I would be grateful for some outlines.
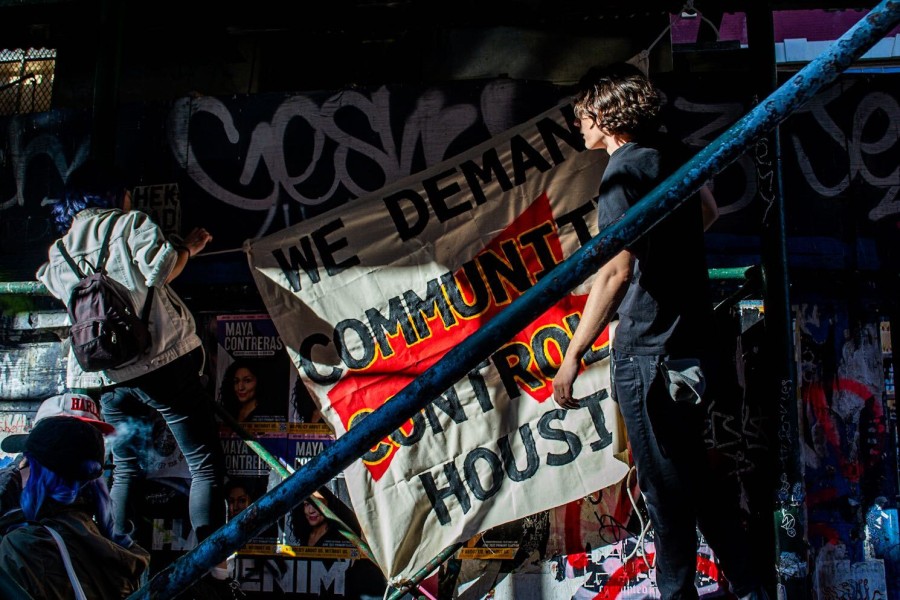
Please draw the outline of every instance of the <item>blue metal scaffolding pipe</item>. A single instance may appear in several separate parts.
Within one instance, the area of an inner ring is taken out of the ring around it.
[[[653,190],[618,221],[599,233],[487,324],[451,350],[428,370],[410,383],[388,402],[342,436],[332,445],[188,553],[159,572],[129,598],[174,598],[207,572],[360,457],[377,442],[390,434],[478,365],[499,347],[591,275],[605,262],[636,240],[681,204],[715,174],[737,159],[751,143],[777,125],[829,83],[900,22],[900,0],[884,0],[829,48]]]

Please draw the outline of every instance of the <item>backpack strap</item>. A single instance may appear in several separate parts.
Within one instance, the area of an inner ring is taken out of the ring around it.
[[[112,233],[118,219],[122,216],[122,212],[114,212],[112,216],[110,225],[106,231],[102,241],[96,265],[95,272],[100,272],[104,270],[106,262],[108,258],[108,248]]]
[[[106,262],[108,258],[108,248],[111,235],[116,223],[123,213],[119,212],[115,212],[112,216],[110,225],[104,236],[97,261],[96,272],[104,271]],[[152,304],[152,300],[154,293],[154,286],[149,286],[144,305],[141,311],[141,319],[145,325],[148,325],[150,311]]]
[[[124,213],[116,212],[112,215],[110,225],[106,231],[102,240],[95,270],[95,272],[101,272],[105,270],[105,265],[108,258],[109,243],[111,238],[112,232],[118,220]],[[59,251],[70,267],[80,279],[85,278],[85,274],[78,266],[67,251],[60,238],[56,243]],[[146,326],[149,321],[149,317],[155,288],[150,285],[141,314],[141,319]]]
[[[84,279],[86,275],[84,273],[78,266],[71,257],[67,251],[60,238],[56,243],[57,248],[60,253],[69,265],[79,279]]]
[[[111,224],[106,231],[102,240],[96,266],[93,272],[100,272],[104,270],[106,262],[108,258],[108,250],[109,244],[113,230],[118,219],[122,216],[122,212],[117,212],[112,215]],[[80,279],[86,278],[85,274],[78,266],[67,251],[60,238],[56,243],[57,248],[70,267]]]
[[[149,316],[152,303],[152,299],[154,294],[155,289],[153,286],[149,286],[146,298],[141,314],[141,319],[144,324],[148,325],[149,320]]]
[[[73,566],[71,562],[70,556],[65,543],[61,536],[52,528],[46,525],[42,525],[50,534],[56,543],[60,551],[65,568],[73,588],[76,600],[86,600],[85,594]]]

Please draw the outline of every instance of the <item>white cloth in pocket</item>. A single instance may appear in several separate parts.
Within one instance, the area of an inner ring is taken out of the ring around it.
[[[699,360],[694,358],[664,360],[660,364],[660,369],[667,385],[670,396],[678,403],[700,404],[706,386],[706,380]]]

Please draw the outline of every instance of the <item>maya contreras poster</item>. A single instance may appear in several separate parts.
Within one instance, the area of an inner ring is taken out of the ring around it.
[[[463,340],[490,321],[596,233],[595,196],[606,160],[605,152],[586,152],[568,103],[560,106],[471,150],[342,207],[256,241],[247,241],[245,249],[257,286],[304,384],[338,437],[356,425]],[[582,409],[565,412],[553,403],[551,380],[582,312],[588,288],[584,283],[492,354],[486,361],[344,471],[352,503],[376,560],[392,581],[408,578],[448,546],[490,528],[580,498],[622,480],[628,467],[615,456],[625,445],[615,404],[608,396],[608,334],[602,335],[586,358],[586,371],[577,379],[575,394],[584,398]]]

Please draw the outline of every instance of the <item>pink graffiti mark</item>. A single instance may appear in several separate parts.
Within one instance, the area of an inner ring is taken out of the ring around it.
[[[807,386],[804,396],[804,401],[811,406],[817,421],[822,430],[826,440],[834,448],[840,448],[839,433],[831,416],[824,389],[820,382],[813,382]],[[883,408],[880,402],[875,402],[872,391],[865,385],[851,379],[840,378],[832,385],[832,393],[839,393],[845,391],[854,394],[866,404],[872,407],[874,421],[880,421],[883,416]],[[860,478],[862,467],[859,463],[848,461],[842,455],[839,459],[842,474],[848,481],[858,482]]]
[[[647,564],[652,563],[655,559],[655,553],[649,553],[646,557],[646,561],[641,557],[634,557],[629,560],[617,570],[611,573],[607,583],[594,598],[594,600],[613,600],[619,596],[637,576],[648,572]]]
[[[655,559],[655,553],[648,553],[645,559],[637,556],[630,559],[621,567],[612,573],[603,589],[592,600],[614,600],[629,587],[634,584],[638,575],[646,574],[648,570],[647,565],[653,563]],[[717,564],[707,556],[697,555],[697,572],[706,577],[717,582],[721,582]]]
[[[820,538],[831,544],[837,545],[841,543],[841,537],[837,530],[825,523],[810,523],[808,535],[809,538]]]

